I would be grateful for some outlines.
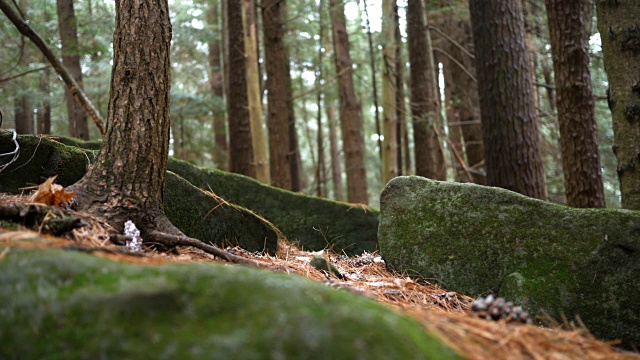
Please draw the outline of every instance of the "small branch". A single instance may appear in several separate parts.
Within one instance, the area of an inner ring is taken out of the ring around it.
[[[104,120],[66,68],[55,55],[53,51],[45,42],[39,34],[35,32],[21,16],[4,0],[0,0],[0,9],[22,34],[29,38],[40,50],[53,66],[56,71],[62,78],[65,84],[74,97],[86,112],[93,120],[101,133],[104,134],[105,132]]]
[[[31,73],[40,71],[48,69],[52,65],[48,65],[43,67],[35,69],[34,69],[12,76],[4,78],[0,78],[0,83],[9,81],[16,78],[24,76]]]
[[[207,244],[197,239],[184,236],[174,235],[155,230],[153,230],[146,233],[147,236],[146,243],[157,243],[168,247],[183,246],[189,246],[194,247],[213,255],[222,258],[231,263],[238,263],[262,268],[269,267],[249,259],[232,254],[214,245]]]
[[[445,51],[437,47],[433,47],[433,51],[438,51],[446,56],[463,70],[475,83],[477,83],[477,79],[476,78],[467,68],[451,55]]]
[[[434,30],[442,36],[447,40],[452,43],[468,56],[473,59],[475,59],[475,56],[471,53],[463,46],[446,34],[438,28],[432,25],[428,25],[429,30]]]

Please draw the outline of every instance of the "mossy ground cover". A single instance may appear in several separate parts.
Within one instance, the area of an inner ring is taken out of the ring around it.
[[[0,314],[3,320],[0,326],[0,358],[18,358],[179,358],[259,359],[266,358],[309,359],[365,358],[370,359],[444,359],[457,357],[414,321],[368,299],[334,289],[294,276],[237,266],[233,267],[211,264],[143,266],[120,263],[70,251],[13,249],[0,261]]]

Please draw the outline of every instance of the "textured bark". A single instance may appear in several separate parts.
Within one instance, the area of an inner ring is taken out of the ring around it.
[[[396,139],[397,149],[396,154],[396,158],[398,169],[398,175],[409,174],[410,164],[408,148],[408,143],[404,140],[408,139],[406,124],[406,110],[405,92],[404,88],[405,84],[404,76],[405,72],[405,63],[402,54],[402,36],[400,32],[399,21],[399,17],[397,1],[394,1],[393,8],[395,20],[395,42],[396,46],[395,61],[396,72],[395,76],[396,86]]]
[[[208,6],[207,19],[211,30],[211,34],[208,42],[209,52],[209,80],[212,93],[217,99],[216,103],[221,104],[224,97],[224,74],[221,61],[221,54],[219,20],[219,1],[210,2]],[[213,107],[213,121],[214,143],[212,151],[213,159],[219,169],[228,170],[228,150],[226,124],[225,113],[222,107]]]
[[[446,170],[442,151],[436,131],[438,125],[439,109],[437,94],[437,88],[433,58],[429,39],[426,30],[426,22],[424,8],[421,0],[409,0],[407,8],[407,28],[411,81],[411,106],[414,131],[414,145],[416,169],[416,175],[443,181],[446,177]]]
[[[569,0],[546,0],[546,4],[557,93],[558,119],[560,127],[560,138],[567,204],[572,207],[591,208],[605,207],[605,203],[597,134],[593,94],[589,67],[588,38],[584,24],[584,5],[581,1]]]
[[[316,139],[318,159],[315,173],[316,189],[316,195],[320,197],[326,197],[326,173],[323,128],[322,120],[323,104],[323,91],[316,91],[316,100],[317,112],[316,116],[317,122],[317,134]],[[324,28],[325,30],[323,5],[321,0],[319,10],[318,55],[316,67],[316,76],[315,83],[316,87],[321,87],[324,81],[323,60],[324,62]]]
[[[478,85],[476,80],[460,69],[456,69],[451,76],[455,85],[458,118],[460,122],[467,162],[472,171],[473,182],[482,185],[486,184],[485,158],[478,92]],[[470,21],[468,18],[460,20],[455,26],[460,30],[456,33],[455,40],[466,49],[472,52],[474,48]],[[472,76],[476,76],[475,60],[459,48],[455,47],[451,51],[455,58],[459,60],[461,64]]]
[[[505,188],[535,198],[546,199],[547,195],[544,170],[539,145],[539,126],[536,115],[532,81],[531,65],[527,51],[521,2],[517,0],[470,0],[470,9],[475,49],[475,60],[477,70],[488,185]]]
[[[347,180],[347,193],[349,202],[366,204],[368,201],[366,175],[364,164],[363,118],[360,104],[356,97],[353,81],[351,57],[349,53],[349,43],[344,12],[344,5],[343,0],[330,0],[331,17],[335,64],[338,77],[338,84],[340,104],[340,112],[342,135],[345,157]]]
[[[171,38],[171,28],[167,1],[137,0],[121,0],[116,3],[116,26],[114,36],[114,52],[107,129],[98,158],[86,174],[74,187],[79,209],[105,216],[117,230],[122,230],[124,221],[131,219],[144,234],[148,230],[156,230],[174,233],[179,233],[164,216],[162,201],[162,191],[165,179],[169,145],[170,44]]]
[[[258,64],[258,53],[257,44],[258,38],[257,31],[255,7],[255,0],[243,0],[244,48],[248,97],[249,115],[251,126],[251,135],[253,151],[253,156],[256,175],[256,179],[267,184],[271,184],[270,175],[270,171],[268,161],[267,148],[262,115],[262,105],[260,83],[260,74]]]
[[[383,113],[382,130],[384,137],[382,144],[382,184],[386,184],[393,178],[399,176],[399,171],[397,161],[397,128],[396,105],[396,62],[395,15],[393,9],[393,4],[394,0],[384,0],[382,6],[382,11],[383,15],[382,22],[382,52],[383,56],[382,63],[382,97]]]
[[[598,28],[601,34],[605,68],[609,83],[609,104],[612,112],[614,136],[614,151],[618,160],[618,173],[622,198],[622,207],[627,209],[640,210],[640,146],[640,82],[640,29],[638,23],[640,16],[640,8],[635,1],[625,0],[614,1],[608,0],[597,0],[598,22]]]
[[[332,102],[331,102],[325,106],[327,117],[327,121],[329,125],[329,131],[330,145],[331,159],[332,177],[334,188],[334,199],[338,201],[344,201],[344,194],[342,180],[342,173],[339,149],[338,144],[337,127],[334,107]]]
[[[292,191],[292,183],[290,157],[294,154],[290,154],[289,113],[288,97],[290,85],[290,78],[287,64],[289,60],[287,50],[284,42],[285,32],[284,24],[286,11],[286,0],[263,0],[263,25],[265,52],[265,65],[267,77],[266,83],[268,107],[267,122],[269,137],[269,155],[271,178],[271,185]]]
[[[80,63],[80,53],[78,43],[76,19],[73,4],[73,0],[57,0],[58,21],[62,46],[62,57],[63,63],[80,88],[83,89],[82,74]],[[68,131],[70,136],[85,140],[89,140],[89,134],[87,116],[81,105],[75,99],[71,91],[67,88],[65,93],[68,117]]]
[[[50,71],[47,69],[43,71],[42,77],[40,81],[40,91],[44,94],[44,98],[42,99],[38,109],[37,122],[37,134],[51,134],[51,105],[49,97],[50,95]]]
[[[230,157],[230,170],[235,173],[241,174],[256,178],[256,168],[254,164],[254,159],[247,86],[245,48],[243,18],[243,5],[241,1],[235,1],[227,0],[227,29],[226,33],[228,46],[228,88],[227,109],[229,125]]]

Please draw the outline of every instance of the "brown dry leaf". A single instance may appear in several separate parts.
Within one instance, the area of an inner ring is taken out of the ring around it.
[[[29,198],[29,201],[35,203],[40,203],[48,205],[56,206],[60,206],[60,204],[71,201],[75,194],[75,192],[66,192],[64,188],[61,185],[53,183],[57,177],[57,175],[48,179],[38,187],[37,191]]]

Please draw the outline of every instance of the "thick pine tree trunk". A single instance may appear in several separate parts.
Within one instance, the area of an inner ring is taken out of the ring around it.
[[[243,5],[241,1],[226,0],[227,11],[226,22],[228,26],[226,30],[228,55],[228,86],[227,109],[229,125],[230,157],[230,168],[232,172],[256,178],[256,168],[254,164],[254,157],[247,86],[245,48],[243,17]]]
[[[292,183],[290,158],[294,154],[290,153],[289,112],[290,108],[288,102],[290,83],[288,63],[289,59],[284,40],[286,31],[284,26],[286,11],[286,1],[276,0],[263,0],[263,24],[265,55],[265,65],[267,77],[266,83],[268,108],[267,119],[269,138],[269,155],[271,178],[271,185],[292,191]]]
[[[147,230],[156,230],[174,233],[179,233],[165,217],[162,204],[162,193],[165,177],[169,145],[169,132],[170,54],[171,29],[167,0],[121,0],[116,2],[116,27],[114,35],[114,52],[107,129],[97,161],[74,187],[79,209],[105,216],[117,230],[122,230],[124,222],[131,219],[143,233]]]
[[[487,173],[487,184],[515,191],[534,198],[546,199],[547,195],[544,170],[540,154],[539,125],[536,116],[530,61],[527,53],[522,6],[520,0],[470,0],[470,9],[475,49],[475,59],[478,81]]]
[[[212,33],[209,39],[209,79],[211,86],[211,90],[215,98],[218,105],[213,107],[213,121],[214,143],[212,151],[213,158],[218,168],[224,170],[228,170],[228,150],[225,111],[221,106],[223,102],[224,94],[224,74],[221,61],[221,54],[219,20],[219,13],[218,8],[220,2],[216,1],[209,4],[207,15],[207,19]]]
[[[345,157],[347,180],[347,194],[349,202],[367,204],[368,202],[366,175],[364,160],[363,119],[360,104],[356,97],[353,80],[352,65],[351,57],[349,53],[349,43],[344,12],[344,5],[343,0],[330,0],[331,16],[336,71],[338,82],[340,105],[340,112],[342,135]]]
[[[81,89],[83,89],[82,74],[80,63],[80,58],[77,34],[77,30],[76,19],[73,4],[73,0],[57,0],[58,21],[62,46],[62,55],[63,63],[71,75],[76,81]],[[68,130],[70,136],[85,140],[89,140],[89,134],[87,116],[84,110],[81,106],[75,99],[72,93],[68,89],[65,91],[68,116]]]
[[[560,141],[561,145],[567,204],[574,207],[591,208],[605,207],[605,203],[596,126],[594,101],[589,66],[589,57],[587,44],[588,38],[584,24],[584,6],[581,1],[569,0],[546,0],[546,4],[557,93],[558,118],[561,136]]]
[[[614,141],[614,152],[618,160],[618,173],[622,198],[622,207],[627,209],[640,210],[640,146],[640,80],[640,39],[638,23],[640,16],[640,8],[635,1],[628,0],[624,1],[597,0],[598,29],[602,35],[602,44],[605,67],[609,83],[609,104],[613,119]]]

